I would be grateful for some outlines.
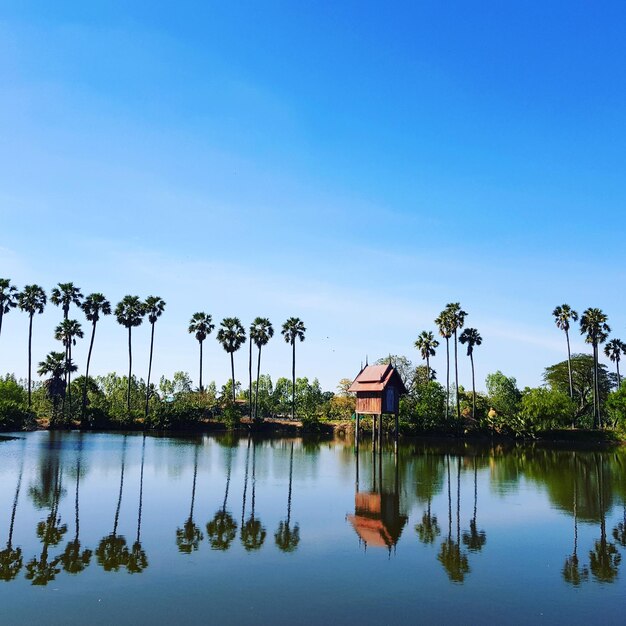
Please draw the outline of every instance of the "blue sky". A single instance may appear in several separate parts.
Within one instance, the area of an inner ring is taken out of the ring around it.
[[[168,375],[181,368],[197,376],[197,346],[185,329],[191,313],[202,309],[216,318],[237,314],[247,326],[256,315],[268,315],[277,327],[290,315],[301,316],[309,331],[299,351],[299,371],[332,389],[340,378],[354,376],[362,360],[397,352],[419,360],[412,343],[449,301],[460,301],[485,340],[476,357],[478,379],[499,368],[523,384],[539,384],[543,367],[564,358],[564,340],[550,318],[553,307],[566,301],[579,310],[598,305],[608,314],[615,336],[626,338],[624,303],[624,155],[626,151],[626,43],[622,35],[626,9],[622,3],[546,2],[315,2],[150,3],[4,2],[0,8],[0,272],[20,286],[34,281],[50,289],[56,282],[74,280],[85,292],[102,291],[114,302],[126,294],[161,295],[169,304],[157,331],[156,371]],[[14,311],[6,318],[0,340],[0,370],[26,374],[26,317]],[[126,369],[125,334],[110,318],[102,324],[92,366],[95,373]],[[56,346],[51,333],[61,314],[51,306],[35,323],[35,360]],[[264,353],[264,369],[275,377],[290,374],[289,347],[276,337]],[[210,339],[204,377],[223,384],[229,373],[227,355]],[[148,328],[136,332],[136,353],[147,352]],[[244,380],[247,356],[241,351],[236,366]],[[441,377],[446,369],[441,349],[434,363]],[[461,380],[469,384],[469,363],[463,358]],[[88,346],[77,348],[79,366]],[[137,374],[147,368],[137,356]],[[573,349],[585,349],[577,337]]]

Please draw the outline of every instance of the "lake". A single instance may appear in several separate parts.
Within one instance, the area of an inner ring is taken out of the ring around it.
[[[621,571],[626,542],[626,450],[576,451],[545,447],[416,440],[401,443],[397,458],[390,448],[374,454],[366,441],[356,455],[351,442],[216,435],[174,437],[66,432],[32,432],[0,440],[0,599],[3,623],[37,624],[240,623],[326,623],[505,622],[623,623],[626,606],[626,572]]]

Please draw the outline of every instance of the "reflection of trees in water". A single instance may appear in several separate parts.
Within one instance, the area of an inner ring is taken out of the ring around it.
[[[415,529],[420,541],[425,544],[432,544],[441,531],[438,521],[437,516],[431,513],[431,504],[434,493],[439,491],[441,484],[441,456],[432,454],[429,450],[423,450],[419,456],[416,465],[416,495],[420,501],[425,499],[427,503],[427,507],[422,516],[421,522],[415,525]]]
[[[200,541],[203,539],[203,535],[198,526],[194,523],[193,516],[195,501],[195,495],[197,475],[198,455],[198,446],[196,446],[194,452],[194,466],[192,488],[190,511],[189,515],[182,528],[178,528],[176,532],[176,542],[179,552],[189,554],[193,551],[198,550]]]
[[[573,469],[573,486],[573,506],[574,532],[574,540],[573,553],[566,558],[562,572],[563,577],[565,581],[575,586],[579,585],[584,581],[588,579],[588,567],[580,565],[577,552],[578,542],[578,474],[576,453],[574,452],[572,457]]]
[[[227,469],[225,493],[222,507],[216,512],[212,520],[207,523],[206,528],[208,538],[212,549],[224,551],[228,550],[236,536],[237,524],[234,518],[226,509],[231,477],[233,447],[229,447],[227,451]]]
[[[473,516],[470,522],[470,526],[469,531],[463,531],[463,544],[472,552],[476,552],[481,551],[486,542],[486,534],[484,530],[477,530],[477,497],[478,493],[477,474],[478,466],[476,456],[473,456],[474,484],[474,499]]]
[[[117,571],[128,564],[129,552],[125,536],[117,536],[117,529],[119,520],[119,516],[123,493],[126,447],[126,434],[123,439],[121,465],[120,484],[117,506],[114,519],[113,531],[101,540],[95,552],[98,564],[106,571]]]
[[[620,472],[619,473],[620,478],[619,485],[621,493],[623,512],[622,521],[617,523],[612,532],[613,537],[621,547],[626,547],[626,468],[620,457],[616,457],[616,463],[618,464]]]
[[[290,524],[291,514],[292,492],[293,459],[294,451],[294,444],[292,440],[291,444],[289,474],[289,481],[287,507],[287,515],[286,520],[281,520],[274,536],[277,547],[284,552],[291,552],[295,551],[300,541],[299,525],[297,522],[292,528]]]
[[[451,581],[456,582],[463,582],[466,574],[470,571],[467,555],[461,550],[460,539],[460,475],[461,471],[460,462],[460,457],[457,457],[457,490],[456,541],[452,536],[452,507],[451,490],[450,467],[450,459],[448,454],[447,461],[448,506],[449,519],[448,530],[448,535],[442,544],[439,552],[438,559],[443,566]]]
[[[23,473],[24,457],[24,452],[22,449],[22,457],[12,509],[10,521],[8,538],[6,548],[0,551],[0,580],[7,581],[14,580],[21,570],[23,565],[23,560],[22,551],[20,547],[13,548],[12,539],[13,541],[14,524],[21,487]]]
[[[76,463],[75,510],[75,535],[73,539],[67,543],[66,547],[59,559],[64,571],[73,574],[81,573],[89,564],[92,556],[92,550],[88,549],[81,550],[81,545],[79,537],[80,533],[79,494],[81,471],[82,437],[82,432],[79,436],[79,445]]]
[[[251,480],[252,486],[251,509],[250,516],[246,522],[242,524],[240,531],[240,539],[243,546],[247,551],[253,551],[261,548],[265,540],[267,533],[260,520],[255,517],[256,474],[256,443],[252,442],[252,476]],[[244,504],[242,514],[242,521],[245,514],[245,496],[246,490],[244,487]],[[246,486],[247,484],[247,461],[246,463]]]
[[[62,489],[61,478],[61,471],[58,459],[55,468],[55,477],[53,483],[51,507],[50,512],[45,521],[40,521],[37,525],[37,534],[43,545],[40,557],[33,557],[26,565],[26,578],[36,585],[44,586],[54,579],[60,571],[58,567],[59,558],[49,559],[49,547],[57,546],[67,530],[67,526],[61,522],[58,512]]]
[[[601,534],[600,539],[595,541],[593,550],[589,552],[589,566],[592,574],[598,582],[613,582],[617,576],[621,557],[615,545],[607,540],[606,531],[606,520],[604,504],[601,500],[604,496],[603,484],[604,476],[604,469],[603,465],[604,461],[602,454],[594,454],[594,458],[599,487],[598,495],[599,501],[599,508],[601,512],[600,527]]]
[[[129,553],[127,565],[127,570],[130,574],[143,572],[148,566],[148,561],[146,553],[141,543],[142,503],[143,505],[143,487],[144,469],[145,453],[146,435],[144,431],[142,442],[142,451],[140,471],[140,482],[136,538]]]

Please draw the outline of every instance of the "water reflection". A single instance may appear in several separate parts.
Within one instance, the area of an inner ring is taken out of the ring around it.
[[[295,551],[300,541],[300,531],[298,522],[291,528],[291,514],[292,492],[294,445],[292,440],[290,449],[289,480],[287,506],[287,515],[285,520],[281,520],[274,536],[277,547],[284,552],[291,552]]]
[[[212,549],[217,550],[224,551],[228,550],[236,536],[237,527],[237,523],[232,515],[227,509],[227,505],[232,471],[233,447],[237,445],[235,441],[227,440],[226,461],[226,480],[224,497],[222,506],[215,514],[212,520],[207,523],[206,528],[209,541]]]
[[[176,543],[180,553],[189,554],[194,551],[198,550],[200,543],[203,539],[203,535],[200,529],[195,523],[193,517],[197,477],[198,461],[198,447],[196,446],[194,450],[194,463],[190,510],[189,515],[181,528],[176,529]]]
[[[246,551],[255,551],[261,549],[266,537],[266,530],[259,519],[255,518],[256,490],[256,457],[257,441],[252,441],[252,476],[251,481],[252,485],[251,508],[250,515],[247,521],[243,522],[245,516],[247,483],[248,477],[248,456],[246,459],[246,472],[245,476],[246,484],[244,488],[244,492],[242,514],[242,523],[240,533],[240,539],[242,544]],[[248,453],[250,448],[250,437],[248,440]]]
[[[23,565],[22,551],[20,547],[13,548],[13,536],[15,524],[15,519],[22,481],[24,462],[23,449],[22,451],[19,473],[11,512],[9,530],[6,548],[0,552],[0,580],[9,581],[15,579],[21,570]]]

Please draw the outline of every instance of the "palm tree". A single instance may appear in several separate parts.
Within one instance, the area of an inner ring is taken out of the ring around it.
[[[199,389],[201,393],[203,390],[202,373],[203,365],[203,342],[206,338],[214,329],[214,325],[212,322],[212,316],[203,312],[196,312],[192,317],[189,323],[188,331],[190,334],[194,334],[199,343],[200,351],[199,384]]]
[[[608,334],[611,330],[607,323],[607,317],[599,308],[587,308],[583,313],[580,319],[580,333],[586,335],[585,342],[590,343],[593,347],[594,369],[594,427],[601,427],[600,399],[599,394],[599,381],[598,346],[606,341]]]
[[[92,322],[92,330],[85,372],[85,377],[82,398],[81,423],[81,427],[84,426],[86,409],[87,391],[90,364],[95,336],[97,322],[99,321],[101,315],[105,316],[111,314],[111,307],[110,303],[102,293],[92,293],[86,297],[81,306],[82,309],[88,321]]]
[[[284,552],[293,552],[297,548],[300,539],[299,530],[299,525],[297,522],[292,529],[290,524],[291,512],[292,490],[293,463],[294,447],[294,443],[291,442],[289,473],[289,481],[287,505],[287,515],[286,520],[280,521],[279,526],[274,536],[277,547]]]
[[[435,338],[431,331],[422,331],[415,342],[415,346],[420,352],[421,357],[426,361],[427,373],[427,381],[431,380],[430,371],[430,357],[434,357],[436,353],[436,349],[439,345],[439,343]]]
[[[445,417],[447,422],[449,415],[450,366],[449,341],[453,334],[452,323],[448,311],[444,309],[434,321],[438,328],[440,334],[446,341],[446,413]]]
[[[261,356],[262,347],[265,346],[274,335],[274,329],[269,319],[265,318],[257,317],[250,328],[250,344],[255,343],[258,349],[258,354],[257,371],[255,391],[254,408],[254,418],[255,422],[260,421],[257,414],[258,406],[258,390],[260,374]]]
[[[233,403],[236,399],[236,388],[234,366],[234,354],[246,340],[246,333],[239,319],[235,317],[233,318],[227,318],[223,319],[217,334],[217,339],[225,351],[230,354],[231,364]]]
[[[31,389],[32,385],[31,380],[32,344],[32,326],[35,313],[42,314],[46,304],[47,299],[45,291],[39,286],[35,284],[25,286],[22,292],[18,294],[17,299],[19,308],[29,314],[29,329],[28,352],[28,407],[30,410],[31,404]]]
[[[150,387],[151,370],[153,354],[154,333],[155,323],[162,314],[166,304],[164,300],[156,296],[149,296],[144,303],[145,311],[148,317],[148,320],[151,325],[151,336],[150,347],[149,368],[146,389],[145,416],[146,421],[147,421],[149,409]]]
[[[83,338],[84,334],[80,323],[75,320],[65,319],[55,328],[55,339],[62,342],[65,348],[66,360],[68,364],[72,362],[72,346],[76,346],[76,338]],[[68,402],[69,407],[68,414],[70,421],[72,416],[71,389],[71,369],[66,368],[66,378]]]
[[[480,346],[482,343],[482,338],[476,328],[466,328],[461,334],[459,338],[460,343],[467,344],[467,355],[470,357],[472,374],[472,418],[475,418],[476,406],[475,375],[473,356],[473,351],[475,346]]]
[[[122,325],[128,329],[129,370],[128,377],[127,402],[127,411],[130,415],[131,381],[132,383],[132,341],[131,334],[132,328],[142,324],[145,313],[145,304],[136,296],[127,295],[118,303],[115,309],[115,315],[119,324]]]
[[[297,338],[300,342],[304,342],[306,329],[303,323],[299,318],[291,317],[283,324],[281,333],[283,336],[286,342],[292,345],[292,420],[295,419],[295,379],[296,352],[295,347]]]
[[[53,405],[52,417],[50,422],[50,426],[55,426],[57,421],[59,401],[64,401],[66,390],[66,378],[69,373],[77,370],[77,368],[70,359],[69,362],[63,352],[49,352],[44,361],[39,362],[38,373],[41,377],[50,373],[51,376],[45,383],[48,398],[52,401]]]
[[[463,326],[467,313],[461,309],[461,305],[458,303],[450,303],[446,305],[446,309],[449,313],[449,317],[454,336],[454,348],[455,370],[456,403],[457,413],[457,419],[460,419],[460,403],[459,388],[458,365],[458,348],[457,333]]]
[[[212,520],[206,524],[207,535],[212,549],[224,551],[228,550],[232,542],[236,536],[237,527],[237,523],[231,513],[226,510],[231,476],[232,460],[232,448],[229,447],[227,453],[227,468],[225,493],[222,507],[217,511]]]
[[[55,306],[61,306],[63,311],[63,319],[68,319],[70,306],[73,304],[80,308],[83,297],[80,289],[74,286],[72,282],[67,283],[59,283],[58,286],[52,289],[50,300]]]
[[[607,343],[604,348],[604,353],[610,360],[616,364],[617,377],[618,381],[618,390],[621,385],[621,379],[619,365],[622,355],[626,355],[626,344],[618,339],[614,338]]]
[[[193,520],[193,516],[195,501],[195,496],[197,476],[198,456],[198,446],[196,445],[194,451],[194,466],[192,487],[190,513],[182,528],[178,528],[176,532],[176,542],[180,553],[189,554],[199,548],[199,544],[203,538],[203,534]]]
[[[570,391],[570,397],[573,398],[573,382],[571,364],[571,354],[569,334],[570,324],[571,321],[576,322],[578,319],[578,313],[567,304],[556,306],[553,311],[553,315],[555,319],[556,326],[565,332],[567,344],[568,362],[569,385]]]
[[[10,312],[11,309],[17,306],[17,301],[18,295],[17,288],[13,285],[10,284],[10,280],[2,278],[0,280],[0,335],[2,328],[3,315]]]

